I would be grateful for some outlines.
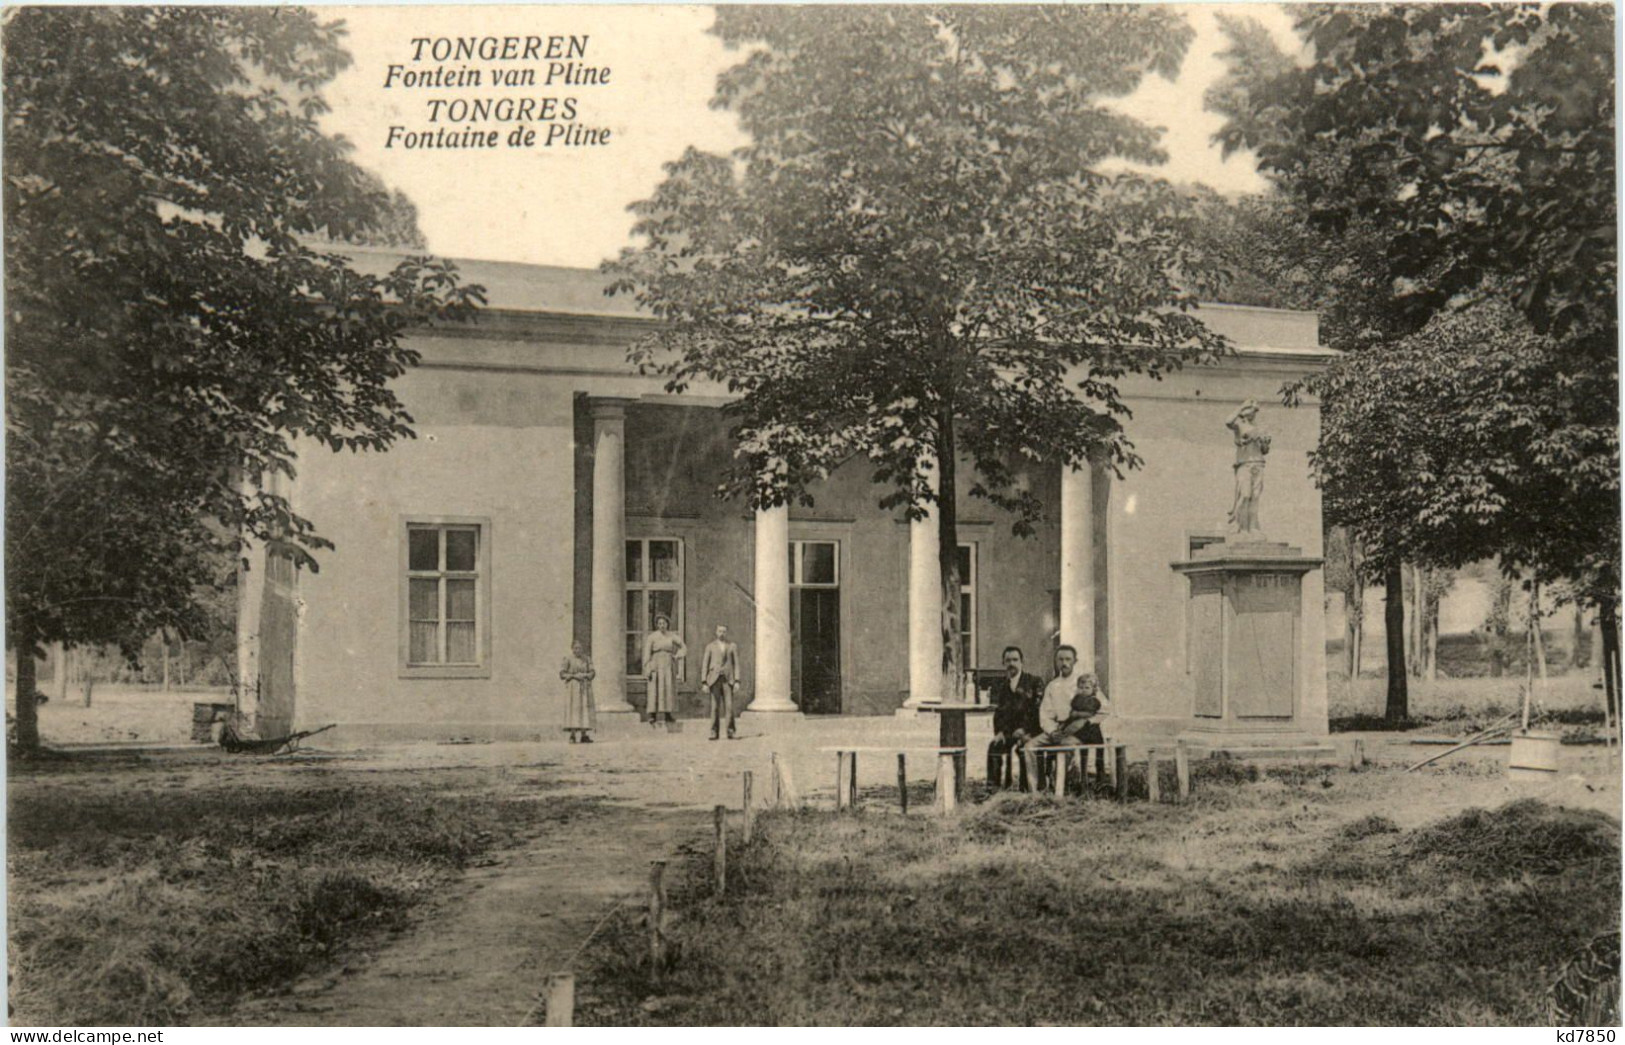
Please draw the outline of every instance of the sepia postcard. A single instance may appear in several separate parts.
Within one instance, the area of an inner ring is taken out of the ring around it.
[[[165,1041],[252,1027],[1558,1027],[1559,1041],[1609,1042],[1620,1021],[1619,436],[1614,7],[1602,4],[1129,4],[1019,5],[8,7],[3,17],[8,1022],[78,1040]]]

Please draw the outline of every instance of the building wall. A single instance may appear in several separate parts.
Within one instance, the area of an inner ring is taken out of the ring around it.
[[[397,390],[415,419],[418,436],[382,454],[333,454],[319,448],[301,453],[297,489],[298,507],[337,548],[318,555],[321,572],[300,577],[300,593],[308,608],[300,636],[300,691],[294,719],[299,728],[339,721],[349,734],[432,735],[542,732],[562,722],[562,694],[555,674],[570,642],[573,556],[571,423],[568,391],[546,375],[420,368],[403,378]],[[490,676],[450,679],[403,678],[400,666],[401,533],[406,516],[484,517],[490,520]]]

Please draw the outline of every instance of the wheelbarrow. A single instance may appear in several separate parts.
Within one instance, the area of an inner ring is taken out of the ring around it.
[[[303,740],[336,727],[336,723],[327,725],[314,730],[296,732],[285,736],[270,739],[246,738],[239,735],[229,722],[222,731],[220,745],[229,753],[241,753],[271,755],[296,752]]]

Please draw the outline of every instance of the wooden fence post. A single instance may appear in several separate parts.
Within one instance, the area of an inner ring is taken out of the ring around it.
[[[778,775],[779,801],[784,808],[797,809],[800,805],[800,800],[795,787],[791,764],[787,759],[779,759],[775,755]]]
[[[574,978],[572,973],[556,973],[549,977],[546,990],[546,1006],[545,1027],[573,1027]]]
[[[849,779],[848,808],[857,812],[859,802],[858,779],[858,753],[854,751],[850,753],[848,765],[849,769]]]
[[[1115,745],[1113,752],[1113,764],[1114,768],[1115,796],[1119,802],[1127,801],[1127,794],[1128,774],[1127,749],[1125,745]]]
[[[1363,768],[1365,761],[1364,743],[1363,738],[1353,738],[1350,762],[1350,768],[1356,770]]]
[[[1188,751],[1182,742],[1176,743],[1175,756],[1178,801],[1183,802],[1188,800],[1191,791],[1189,758]]]
[[[837,751],[837,776],[835,798],[835,808],[837,812],[846,807],[846,768],[848,753],[844,751]]]
[[[752,771],[743,771],[743,843],[748,844],[752,841],[753,833],[753,802],[752,798],[753,782],[753,776]]]
[[[906,816],[908,811],[908,790],[906,768],[906,754],[900,751],[897,756],[897,774],[900,806],[902,814]]]
[[[938,753],[935,809],[945,814],[954,812],[956,805],[956,766],[952,753]]]
[[[770,775],[768,799],[769,808],[780,809],[782,800],[782,789],[778,755],[774,751],[770,756]]]
[[[658,985],[662,977],[666,959],[663,927],[666,898],[663,878],[666,862],[662,860],[651,861],[650,883],[648,902],[648,919],[650,938],[651,981]]]
[[[724,895],[726,886],[726,806],[719,805],[714,807],[715,836],[714,895],[720,897]]]
[[[1053,771],[1054,797],[1061,800],[1065,797],[1065,788],[1070,759],[1068,753],[1063,751],[1052,752],[1054,767]],[[1086,774],[1086,766],[1082,766],[1079,771]],[[1087,792],[1087,782],[1085,778],[1083,791]]]
[[[1147,778],[1148,801],[1153,804],[1160,803],[1159,766],[1155,750],[1148,748]]]

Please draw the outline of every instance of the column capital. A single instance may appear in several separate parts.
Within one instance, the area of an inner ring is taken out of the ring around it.
[[[590,413],[594,421],[624,420],[627,407],[637,400],[624,397],[611,397],[589,396],[587,401]]]

